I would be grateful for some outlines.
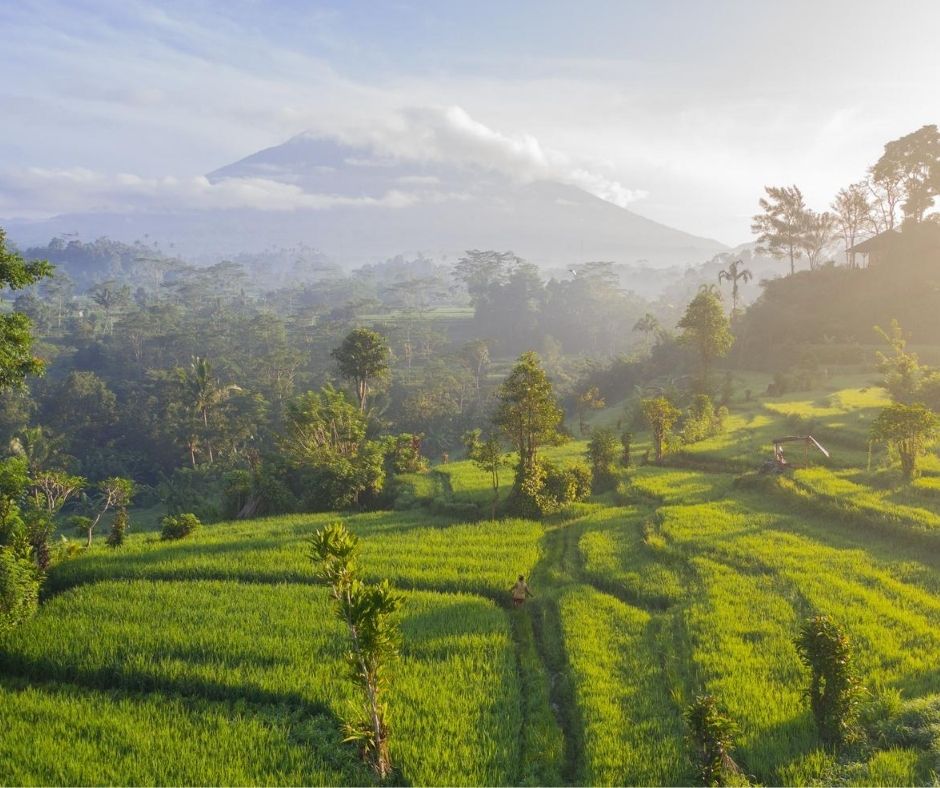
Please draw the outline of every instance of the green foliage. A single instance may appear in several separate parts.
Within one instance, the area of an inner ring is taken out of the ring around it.
[[[17,554],[12,547],[0,546],[0,636],[32,616],[38,607],[38,600],[40,581],[36,568],[32,562]]]
[[[30,353],[33,341],[31,320],[21,312],[0,315],[0,390],[21,384],[27,376],[41,374],[43,370],[43,362]],[[26,261],[19,253],[7,248],[5,231],[0,227],[0,287],[18,291],[52,275],[52,266],[45,260]]]
[[[839,746],[849,741],[856,735],[856,721],[861,688],[855,673],[852,649],[848,638],[829,616],[816,616],[803,623],[796,644],[801,659],[811,672],[811,682],[807,691],[813,716],[822,739],[828,744]]]
[[[591,471],[586,465],[578,464],[560,466],[543,459],[537,459],[529,467],[517,466],[514,485],[507,502],[508,508],[515,516],[536,519],[558,512],[568,504],[584,500],[591,494]]]
[[[876,356],[879,370],[883,376],[883,385],[896,403],[910,404],[916,400],[925,371],[921,366],[917,354],[906,350],[907,341],[900,324],[896,319],[892,319],[888,332],[876,325],[875,330],[889,345],[894,353],[889,356],[877,350]]]
[[[476,467],[490,476],[493,497],[491,503],[491,516],[495,518],[499,495],[500,481],[499,472],[502,467],[507,464],[499,440],[495,435],[490,437],[485,441],[481,441],[479,429],[464,434],[464,442],[468,457]]]
[[[685,313],[678,323],[678,327],[682,330],[679,339],[682,343],[690,346],[698,353],[700,366],[702,391],[706,391],[708,386],[708,376],[712,363],[727,354],[734,341],[728,318],[725,313],[718,295],[710,289],[703,287],[688,305]]]
[[[165,541],[182,539],[189,536],[202,526],[197,516],[191,513],[184,513],[177,515],[170,515],[163,518],[161,522],[161,533],[160,538]]]
[[[617,478],[616,467],[618,456],[618,442],[615,432],[611,429],[597,429],[592,432],[592,436],[588,444],[587,455],[591,466],[592,482],[592,488],[594,492],[602,492],[612,488],[616,483]],[[629,441],[625,452],[629,453]]]
[[[720,707],[717,698],[711,695],[700,695],[686,708],[685,717],[689,730],[689,735],[695,754],[695,764],[701,784],[708,786],[737,785],[747,784],[746,780],[742,781],[739,769],[731,757],[734,746],[734,737],[738,731],[736,724]]]
[[[360,412],[365,412],[371,382],[384,379],[388,375],[389,347],[385,337],[374,331],[363,328],[356,328],[347,335],[340,346],[333,350],[331,354],[338,364],[340,375],[354,384],[358,398]]]
[[[734,746],[734,737],[738,729],[733,720],[722,711],[718,704],[718,699],[713,695],[698,695],[685,711],[685,719],[689,729],[689,736],[696,754],[695,766],[702,785],[748,785],[747,780],[731,757]]]
[[[652,436],[656,462],[661,462],[667,451],[673,426],[677,423],[681,416],[681,411],[669,400],[663,396],[655,398],[642,399],[641,404],[641,409],[649,425]]]
[[[394,618],[404,599],[384,580],[378,585],[367,585],[360,580],[355,557],[358,540],[340,521],[316,531],[311,540],[311,557],[317,567],[320,580],[330,587],[338,615],[348,628],[351,647],[346,658],[353,679],[360,685],[364,695],[364,715],[346,723],[347,740],[358,742],[365,757],[381,780],[387,779],[392,770],[389,742],[388,710],[384,699],[388,689],[387,666],[397,655],[398,630]]]
[[[289,402],[287,412],[287,434],[280,440],[283,450],[299,469],[298,483],[304,507],[315,510],[345,509],[357,504],[363,496],[377,495],[381,491],[385,477],[384,465],[385,451],[380,443],[366,439],[366,417],[340,392],[328,385],[318,392],[309,392]]]
[[[114,548],[124,545],[126,532],[129,526],[129,518],[127,510],[124,506],[117,509],[112,520],[111,527],[106,542],[108,546]]]
[[[428,470],[429,462],[421,453],[421,444],[423,436],[405,433],[386,437],[384,442],[387,470],[389,474],[419,473]]]
[[[518,452],[520,467],[528,470],[534,463],[540,446],[560,441],[558,430],[564,415],[556,400],[552,387],[536,353],[528,352],[521,356],[500,388],[498,394],[499,403],[494,418],[494,424],[502,431]]]
[[[907,405],[896,403],[885,408],[871,424],[871,440],[889,445],[898,453],[904,478],[911,481],[916,476],[918,459],[923,456],[936,439],[940,424],[940,418],[925,406],[920,404]]]
[[[682,442],[688,444],[695,443],[723,432],[728,414],[728,409],[723,406],[716,409],[711,398],[706,394],[699,394],[694,397],[693,402],[686,414],[681,433]]]
[[[872,168],[872,176],[875,181],[901,184],[904,191],[904,201],[902,207],[907,221],[918,222],[922,221],[926,212],[933,204],[935,195],[940,194],[940,136],[937,125],[924,125],[918,130],[886,144],[883,155]]]
[[[620,435],[620,440],[622,449],[621,460],[621,464],[625,467],[629,467],[631,462],[631,450],[634,438],[633,433],[629,431],[625,431]]]

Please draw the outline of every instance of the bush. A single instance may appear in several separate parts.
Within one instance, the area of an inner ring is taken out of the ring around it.
[[[696,754],[695,765],[701,782],[706,786],[743,785],[747,783],[731,756],[733,748],[733,738],[738,729],[735,723],[719,708],[716,698],[710,695],[697,697],[687,710],[685,715],[689,730],[689,736]]]
[[[129,523],[128,513],[126,509],[122,507],[116,511],[111,525],[111,528],[106,540],[108,546],[115,548],[124,544],[125,536]]]
[[[508,501],[509,511],[516,516],[531,519],[536,519],[557,512],[565,505],[583,500],[591,494],[592,475],[591,470],[583,463],[560,468],[547,461],[537,459],[527,471],[518,467],[514,486]]]
[[[199,520],[193,513],[183,513],[185,514],[166,516],[162,520],[161,540],[174,540],[181,539],[191,534],[202,525]]]
[[[591,464],[592,482],[593,491],[599,493],[614,487],[617,479],[615,468],[618,451],[618,440],[612,429],[598,429],[593,432],[587,451],[587,455]],[[625,451],[629,452],[629,442]]]
[[[696,442],[720,433],[724,430],[725,421],[728,415],[727,407],[722,406],[716,409],[709,395],[697,395],[686,414],[685,420],[682,431],[682,441],[687,444]]]
[[[18,555],[9,547],[0,547],[0,634],[14,627],[31,616],[37,610],[40,582],[40,577],[32,562]]]
[[[841,745],[851,740],[855,736],[858,705],[861,689],[853,669],[851,648],[848,638],[829,617],[820,615],[807,620],[802,626],[795,643],[801,659],[811,670],[811,684],[807,691],[812,712],[822,739],[828,744]]]

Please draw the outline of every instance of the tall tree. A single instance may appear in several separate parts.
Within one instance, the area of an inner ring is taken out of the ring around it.
[[[703,286],[695,297],[689,304],[678,326],[682,331],[679,341],[693,347],[699,357],[702,391],[707,392],[709,372],[714,361],[726,355],[733,343],[734,338],[730,330],[730,325],[719,298],[713,290]]]
[[[527,351],[520,357],[498,392],[499,404],[493,421],[514,445],[519,455],[519,467],[523,476],[533,468],[539,446],[555,441],[564,415],[556,400],[552,387],[536,353]]]
[[[922,126],[919,130],[886,144],[883,155],[872,169],[872,175],[876,182],[899,182],[903,185],[904,199],[902,206],[906,221],[919,222],[923,220],[924,215],[932,206],[936,195],[940,194],[940,133],[936,124]]]
[[[43,362],[31,354],[32,339],[30,319],[20,312],[0,315],[0,389],[18,385],[29,375],[42,374]],[[14,291],[28,287],[52,275],[53,267],[45,260],[26,261],[19,253],[7,247],[5,231],[0,227],[0,289],[7,287]]]
[[[356,328],[347,335],[340,346],[332,351],[332,356],[338,363],[340,376],[354,383],[359,403],[360,411],[365,412],[371,382],[382,379],[387,376],[389,367],[389,348],[385,337],[370,329]]]
[[[866,193],[866,187],[864,183],[853,183],[848,187],[840,190],[831,205],[838,226],[841,232],[845,247],[846,263],[851,268],[856,268],[856,256],[852,249],[855,245],[858,237],[868,222],[872,208]]]
[[[739,280],[745,283],[745,284],[753,278],[753,274],[749,269],[743,268],[743,260],[738,259],[730,263],[726,269],[719,271],[718,278],[720,284],[723,280],[731,283],[732,291],[732,314],[736,313],[738,309],[739,289]]]
[[[753,217],[752,232],[758,236],[758,251],[769,254],[778,259],[789,259],[791,275],[795,272],[795,261],[802,256],[803,237],[806,230],[807,210],[801,191],[795,185],[788,187],[765,187],[766,197],[762,197],[759,201],[761,212]]]
[[[825,249],[836,237],[836,219],[830,212],[817,213],[811,210],[806,210],[805,227],[802,239],[802,247],[807,257],[811,270],[816,270],[821,262],[820,258]]]

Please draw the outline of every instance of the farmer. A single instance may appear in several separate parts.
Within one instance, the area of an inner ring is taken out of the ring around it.
[[[524,575],[519,575],[518,580],[512,588],[511,590],[513,602],[513,606],[517,608],[522,606],[527,596],[528,597],[534,597],[524,579]]]

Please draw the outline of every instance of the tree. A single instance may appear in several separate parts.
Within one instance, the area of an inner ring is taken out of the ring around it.
[[[189,368],[185,370],[179,368],[177,372],[185,403],[202,424],[203,441],[207,451],[210,465],[214,462],[213,442],[210,433],[210,413],[219,406],[235,392],[242,391],[236,384],[223,385],[212,375],[212,367],[208,359],[193,355]],[[194,444],[190,438],[191,454],[195,463]]]
[[[795,642],[800,658],[811,671],[811,681],[807,693],[814,718],[821,736],[826,743],[839,746],[852,736],[860,691],[860,685],[854,671],[851,646],[847,636],[828,616],[820,615],[805,621]]]
[[[857,239],[869,220],[872,208],[866,193],[866,187],[864,183],[855,183],[846,188],[841,189],[832,203],[831,207],[842,235],[845,251],[847,265],[852,268],[856,267],[855,253],[850,250],[855,246]]]
[[[98,484],[99,493],[95,507],[95,517],[82,518],[82,527],[87,537],[86,547],[91,547],[94,530],[108,510],[112,508],[122,509],[128,506],[132,497],[134,489],[134,484],[132,480],[119,477],[109,477]]]
[[[577,411],[579,422],[579,431],[582,436],[585,434],[587,428],[586,419],[587,413],[590,411],[603,409],[606,404],[604,399],[600,394],[599,390],[596,386],[592,386],[579,395],[577,402]]]
[[[384,699],[388,685],[387,664],[398,655],[399,632],[394,618],[404,599],[385,581],[375,585],[366,584],[360,579],[356,557],[358,541],[340,521],[316,531],[310,543],[310,556],[317,567],[318,579],[329,587],[339,618],[346,624],[351,647],[346,656],[352,678],[363,691],[364,719],[347,721],[345,728],[348,738],[359,742],[365,757],[381,781],[390,776],[392,769],[389,747],[388,709]]]
[[[758,252],[767,253],[778,259],[789,259],[791,276],[795,271],[795,261],[802,256],[803,237],[806,229],[807,211],[801,191],[795,185],[790,187],[764,187],[767,197],[758,200],[762,213],[753,216],[752,232],[757,235]]]
[[[874,327],[876,332],[888,343],[894,353],[889,356],[877,350],[876,355],[879,370],[883,376],[882,384],[894,401],[904,404],[911,404],[918,398],[926,370],[920,363],[917,354],[906,350],[907,342],[902,328],[897,319],[892,319],[887,331],[878,326]]]
[[[693,347],[699,356],[702,392],[707,391],[709,371],[713,362],[727,354],[733,344],[734,338],[731,332],[728,318],[725,314],[718,296],[710,289],[703,287],[688,306],[684,315],[677,325],[682,331],[680,342]]]
[[[0,315],[0,390],[20,384],[29,375],[42,374],[43,362],[31,354],[32,338],[30,321],[26,314],[15,312]],[[0,227],[0,288],[7,287],[14,291],[22,289],[52,275],[53,267],[46,260],[26,261],[19,253],[7,248],[5,231]]]
[[[33,473],[31,480],[34,503],[37,509],[43,508],[50,517],[56,514],[72,496],[80,492],[86,484],[86,479],[80,476],[75,476],[59,470],[40,470]]]
[[[613,430],[604,428],[594,431],[588,445],[587,454],[591,466],[592,478],[592,489],[596,493],[612,488],[616,481],[616,474],[615,467],[617,459],[619,442]]]
[[[496,519],[496,511],[499,500],[499,491],[500,485],[499,470],[505,463],[502,448],[496,436],[490,436],[486,441],[481,441],[479,429],[468,432],[464,436],[464,441],[467,451],[467,455],[480,470],[490,474],[493,497],[491,504],[491,518]]]
[[[656,338],[659,338],[662,334],[662,328],[657,318],[651,312],[646,312],[642,317],[637,320],[633,327],[633,331],[637,331],[642,333],[646,336],[648,346],[651,349]]]
[[[670,401],[664,395],[656,398],[642,399],[641,404],[642,410],[649,424],[653,439],[655,458],[656,462],[661,462],[667,449],[669,437],[672,429],[681,416],[681,411]]]
[[[552,387],[536,353],[528,352],[521,355],[497,394],[499,403],[493,421],[514,445],[519,455],[519,470],[524,473],[533,467],[539,446],[558,441],[558,430],[564,415],[555,398]]]
[[[731,283],[732,291],[732,314],[736,313],[738,309],[739,288],[738,281],[743,281],[745,284],[753,278],[753,274],[749,269],[741,268],[743,261],[739,259],[730,263],[727,269],[719,271],[718,278],[719,284],[723,281],[727,281]]]
[[[806,210],[805,229],[801,241],[802,249],[806,254],[811,270],[817,270],[821,262],[820,258],[825,249],[833,240],[836,236],[836,219],[830,212],[817,213],[811,210]]]
[[[387,377],[389,365],[389,349],[385,337],[374,331],[363,328],[357,328],[350,332],[339,347],[333,350],[331,354],[338,363],[340,375],[354,384],[358,398],[360,411],[365,412],[370,382]]]
[[[883,155],[872,168],[872,178],[879,183],[901,183],[903,188],[904,200],[902,206],[906,221],[921,222],[925,213],[932,207],[935,195],[940,194],[940,135],[937,125],[925,125],[921,129],[886,144]]]
[[[904,478],[909,481],[916,475],[918,459],[923,456],[935,441],[940,427],[940,418],[924,405],[917,403],[910,405],[895,403],[885,408],[872,423],[871,434],[873,442],[886,443],[898,453]]]
[[[308,392],[289,402],[286,413],[286,434],[280,441],[281,448],[297,467],[311,475],[305,487],[308,502],[316,508],[329,509],[345,508],[358,503],[363,494],[377,494],[381,489],[385,476],[383,464],[384,452],[381,443],[366,440],[367,418],[343,393],[328,385],[318,392]]]

